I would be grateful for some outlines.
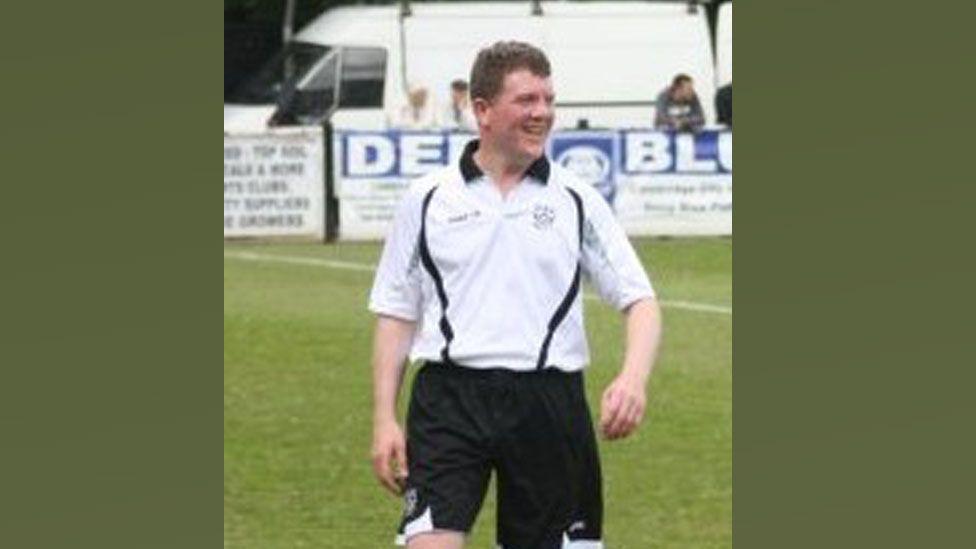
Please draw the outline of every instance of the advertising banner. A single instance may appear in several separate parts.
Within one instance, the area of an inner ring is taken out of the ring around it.
[[[732,131],[704,131],[696,134],[637,130],[555,131],[547,146],[547,154],[552,161],[566,167],[597,188],[612,207],[629,235],[732,235]],[[339,203],[339,238],[344,239],[379,239],[386,235],[399,199],[411,180],[443,165],[456,163],[472,134],[445,132],[369,132],[336,130],[333,141],[335,164],[332,169]]]
[[[323,129],[313,128],[273,129],[258,133],[224,133],[224,237],[301,236],[325,238],[325,195]]]

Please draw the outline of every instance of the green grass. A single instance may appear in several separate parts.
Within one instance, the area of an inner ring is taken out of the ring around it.
[[[238,252],[375,264],[380,252],[379,244],[344,244],[338,245],[226,243],[224,271],[224,547],[263,549],[306,547],[364,549],[390,547],[401,509],[400,501],[384,492],[373,479],[369,457],[371,437],[371,334],[373,317],[365,308],[373,273],[270,261],[251,261],[233,257]],[[651,380],[648,413],[639,433],[625,441],[600,442],[604,473],[605,519],[604,536],[608,549],[687,548],[732,547],[732,316],[665,307],[663,350]],[[730,239],[634,240],[662,300],[689,301],[732,306],[732,244]],[[593,359],[586,378],[591,409],[596,410],[600,392],[618,369],[623,348],[620,315],[603,304],[588,299],[585,310]],[[489,493],[468,547],[494,548],[494,495]]]

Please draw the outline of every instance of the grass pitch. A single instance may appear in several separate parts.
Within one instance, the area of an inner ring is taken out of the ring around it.
[[[229,244],[225,245],[224,284],[224,543],[227,548],[270,549],[295,547],[369,549],[390,547],[401,510],[401,502],[381,489],[372,476],[369,454],[371,438],[371,336],[373,317],[365,308],[373,274],[367,269],[378,261],[380,244]],[[600,442],[604,476],[605,519],[604,536],[608,549],[687,548],[732,547],[732,243],[730,239],[681,239],[677,240],[633,240],[664,305],[664,345],[650,383],[648,411],[639,433],[621,442]],[[599,301],[588,298],[584,305],[593,361],[587,371],[587,391],[592,410],[597,411],[600,393],[618,369],[623,353],[620,315]],[[494,548],[494,492],[490,492],[467,547]],[[728,312],[693,310],[694,303],[728,307]],[[405,395],[416,369],[411,369],[404,390]]]

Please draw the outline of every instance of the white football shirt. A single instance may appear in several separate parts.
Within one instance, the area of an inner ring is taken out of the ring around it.
[[[473,368],[503,368],[525,370],[552,367],[567,371],[580,370],[590,361],[584,326],[581,277],[588,276],[603,300],[621,311],[640,298],[655,298],[654,290],[637,256],[605,199],[590,185],[544,156],[532,164],[523,178],[505,197],[472,160],[479,141],[469,142],[458,164],[445,167],[416,180],[400,203],[380,261],[368,307],[373,312],[419,323],[410,352],[411,360],[442,361]]]

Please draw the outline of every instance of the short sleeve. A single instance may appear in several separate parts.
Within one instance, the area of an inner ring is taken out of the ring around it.
[[[603,300],[618,310],[623,310],[639,299],[657,297],[647,274],[634,249],[607,202],[595,189],[583,183],[579,187],[583,203],[584,217],[582,252],[582,263],[583,269]]]
[[[421,316],[421,293],[422,273],[420,267],[418,247],[421,217],[421,202],[415,189],[411,189],[399,203],[393,223],[387,236],[370,295],[368,308],[374,313],[385,315],[416,322]]]

